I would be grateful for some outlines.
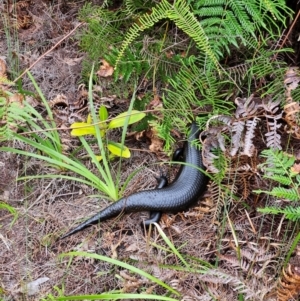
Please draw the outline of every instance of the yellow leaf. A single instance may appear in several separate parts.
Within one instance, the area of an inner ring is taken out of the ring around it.
[[[88,114],[87,121],[88,124],[92,124],[92,119],[91,114]]]
[[[98,155],[100,156],[96,156],[97,161],[100,161],[98,162],[102,161],[103,157],[102,155]],[[113,159],[115,156],[112,154],[109,155],[109,160]]]
[[[72,136],[95,135],[96,133],[95,127],[90,125],[90,123],[80,122],[76,122],[71,125],[72,130],[71,133]]]
[[[121,144],[122,143],[118,143],[111,141],[109,141],[107,147],[108,149],[113,155],[126,158],[130,158],[131,155],[130,151],[126,146]]]
[[[71,133],[72,136],[77,136],[92,135],[96,136],[96,131],[95,126],[91,126],[89,123],[80,122],[76,122],[71,125],[72,130]],[[104,130],[100,130],[101,137],[104,137],[105,133],[105,131]]]
[[[127,117],[128,119],[128,123],[128,124],[132,124],[144,118],[146,114],[142,112],[136,110],[132,110],[130,115],[128,114],[130,113],[126,112],[122,113],[117,116],[109,123],[108,128],[112,129],[113,128],[123,127],[125,124]],[[128,115],[131,117],[128,118]]]
[[[101,106],[99,109],[99,117],[100,121],[106,121],[108,117],[108,112],[106,107],[105,106]]]
[[[96,156],[96,160],[100,162],[101,160],[102,162],[102,158],[103,158],[100,154],[99,156]]]

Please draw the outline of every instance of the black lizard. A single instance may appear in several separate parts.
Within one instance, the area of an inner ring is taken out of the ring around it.
[[[144,211],[148,211],[152,212],[152,218],[146,222],[152,222],[154,216],[154,221],[158,221],[160,217],[160,212],[177,212],[185,209],[197,200],[206,187],[207,181],[207,176],[200,170],[204,170],[201,153],[191,142],[199,137],[200,130],[196,124],[192,123],[188,139],[183,149],[183,158],[185,163],[181,165],[180,169],[175,180],[167,187],[163,184],[155,189],[138,192],[123,198],[112,204],[101,211],[61,237],[62,239],[82,230],[87,227],[100,221],[101,222],[124,213]]]

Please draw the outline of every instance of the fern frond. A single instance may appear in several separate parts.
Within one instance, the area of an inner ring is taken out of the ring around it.
[[[263,7],[265,11],[264,16],[266,19],[276,27],[277,27],[278,31],[280,30],[279,26],[278,21],[282,22],[284,24],[289,13],[290,15],[291,11],[288,7],[285,6],[285,0],[279,0],[275,1],[269,0],[261,0],[260,3],[261,7]],[[272,17],[268,17],[270,13]],[[280,9],[277,8],[281,7],[280,8]]]
[[[252,267],[251,263],[244,259],[239,259],[235,256],[230,255],[226,255],[218,254],[218,257],[222,260],[227,261],[232,267],[241,269],[242,270],[245,272],[249,272],[249,271]],[[257,271],[252,271],[253,274],[257,273]]]
[[[207,137],[203,146],[202,155],[203,155],[204,163],[208,171],[213,172],[211,173],[219,174],[220,170],[220,169],[217,168],[214,163],[215,161],[218,162],[219,158],[219,156],[214,153],[213,150],[214,150],[218,147],[218,143],[216,138],[214,136],[212,137]]]
[[[288,189],[280,187],[275,187],[270,191],[255,190],[259,193],[265,193],[274,196],[278,198],[282,198],[293,201],[298,201],[300,198],[298,191],[294,188]]]
[[[217,69],[219,69],[219,65],[217,53],[214,51],[209,43],[209,40],[202,26],[191,12],[189,7],[185,1],[177,1],[172,5],[166,0],[162,0],[157,6],[153,7],[151,14],[145,14],[139,18],[139,25],[134,23],[127,33],[120,49],[119,55],[116,61],[116,68],[117,68],[126,50],[133,41],[137,38],[140,33],[149,28],[150,28],[159,21],[166,18],[170,19],[190,37],[194,40],[199,49],[203,51],[204,55],[208,57],[214,64]]]
[[[209,42],[208,36],[206,35],[205,30],[198,21],[195,17],[193,13],[192,14],[189,7],[185,1],[175,1],[172,9],[167,12],[167,16],[180,28],[190,37],[194,40],[199,49],[203,51],[204,56],[207,56],[214,64],[218,71],[220,67],[218,62],[220,56],[218,56],[218,51],[213,51]]]
[[[198,59],[193,62],[183,65],[175,77],[169,79],[170,88],[166,91],[166,95],[163,99],[165,109],[165,116],[167,115],[173,120],[173,124],[177,124],[180,129],[185,129],[185,118],[193,119],[193,107],[202,108],[208,106],[212,107],[212,111],[217,112],[219,111],[225,114],[229,115],[233,107],[233,103],[226,103],[226,106],[221,96],[220,90],[225,84],[225,82],[220,81],[213,72],[202,68],[203,62]],[[207,120],[206,116],[205,123]]]
[[[257,209],[258,211],[259,212],[267,214],[284,214],[287,219],[294,221],[299,221],[300,219],[300,207],[296,207],[296,208],[289,206],[287,208],[281,209],[274,207],[259,208]]]
[[[152,1],[134,0],[126,0],[125,2],[124,0],[125,10],[128,16],[139,16],[143,13],[151,9],[152,5],[153,7]]]
[[[163,0],[163,1],[153,8],[151,14],[145,14],[139,18],[139,24],[135,23],[131,26],[126,35],[123,42],[119,52],[119,54],[116,60],[115,68],[117,68],[126,50],[133,41],[137,38],[139,34],[148,28],[152,27],[152,26],[160,20],[166,18],[167,16],[167,11],[171,9],[171,5],[165,0]]]
[[[275,101],[271,98],[267,101],[263,100],[262,105],[262,107],[265,111],[274,115],[279,110],[279,106],[281,102],[281,99],[279,98],[276,100]]]
[[[280,150],[282,149],[281,144],[281,135],[277,133],[277,130],[281,127],[281,123],[278,123],[277,120],[282,118],[282,111],[281,113],[275,116],[266,115],[266,117],[274,120],[268,122],[269,124],[270,131],[265,134],[267,143],[266,143],[268,148],[276,149]]]
[[[238,278],[228,274],[222,272],[218,269],[209,269],[205,274],[200,276],[200,280],[210,283],[223,284],[228,284],[232,286],[234,291],[239,291],[243,289],[247,289],[246,285]]]
[[[247,120],[246,124],[247,130],[246,132],[243,153],[244,154],[250,157],[253,155],[254,149],[253,139],[254,137],[256,127],[259,120],[260,119],[256,117],[252,120]]]
[[[289,175],[290,171],[289,170],[294,163],[295,161],[295,157],[288,155],[283,152],[278,150],[267,149],[262,151],[261,156],[267,159],[266,162],[258,166],[262,169],[262,170],[266,172],[271,179],[273,174],[281,175]]]
[[[241,87],[247,73],[247,70],[249,66],[245,63],[242,63],[235,66],[231,67],[225,69],[228,73],[230,77],[234,79],[234,81],[238,83]]]
[[[284,175],[279,174],[275,174],[271,176],[265,175],[263,176],[266,178],[268,178],[277,182],[283,185],[291,185],[293,183],[292,179]]]
[[[242,27],[244,31],[249,32],[254,34],[254,27],[252,22],[250,22],[250,19],[248,14],[244,7],[244,2],[242,1],[229,0],[227,3],[228,7],[229,7],[233,10],[232,11],[233,18],[230,19],[237,19],[239,23],[240,24],[238,24],[241,29]],[[236,26],[233,26],[234,29],[236,29]]]
[[[235,99],[235,103],[237,106],[237,108],[235,114],[236,118],[243,117],[249,117],[254,115],[258,108],[258,106],[255,102],[254,99],[254,95],[251,95],[247,98],[242,98],[238,97]]]
[[[231,156],[235,156],[240,146],[241,142],[242,135],[245,127],[245,121],[241,120],[239,120],[234,122],[233,123],[232,132],[234,133],[232,137],[232,147],[230,153]]]
[[[274,60],[274,57],[280,52],[276,50],[267,50],[259,46],[255,46],[260,48],[256,49],[257,53],[253,58],[246,61],[249,66],[247,70],[247,76],[255,79],[259,81],[267,77],[268,76],[272,77],[272,81],[269,81],[266,85],[262,85],[258,90],[261,94],[261,98],[267,95],[275,95],[278,97],[284,96],[285,90],[282,84],[282,80],[287,69],[287,65],[285,62]],[[285,49],[284,52],[289,52],[289,49]]]
[[[216,3],[211,3],[211,6],[204,6],[194,10],[194,13],[199,16],[202,17],[210,17],[209,20],[211,20],[211,17],[218,16],[222,15],[224,12],[224,8],[225,7],[216,5]],[[222,18],[216,18],[216,21],[217,19],[219,24],[221,19]],[[223,4],[223,1],[218,1],[222,4]]]

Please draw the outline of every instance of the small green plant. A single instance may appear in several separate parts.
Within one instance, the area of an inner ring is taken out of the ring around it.
[[[300,221],[300,197],[299,193],[300,181],[300,174],[294,170],[295,157],[287,154],[282,151],[270,149],[262,151],[262,157],[266,158],[266,162],[260,165],[260,167],[264,172],[264,178],[270,179],[276,182],[280,185],[282,185],[285,187],[273,187],[271,191],[259,190],[254,191],[257,193],[264,193],[273,196],[277,198],[283,198],[292,202],[294,206],[287,206],[284,208],[275,207],[271,207],[259,208],[258,211],[263,213],[270,214],[284,214],[285,218],[294,221]]]
[[[116,200],[120,197],[119,192],[124,190],[129,181],[125,182],[124,187],[118,187],[115,183],[119,182],[118,180],[114,181],[105,150],[105,146],[102,140],[101,131],[99,127],[88,124],[88,130],[92,130],[92,134],[96,136],[98,147],[101,153],[102,165],[100,165],[99,161],[88,142],[81,135],[79,138],[82,144],[92,161],[96,166],[99,172],[99,176],[92,173],[82,162],[63,153],[59,133],[53,118],[46,120],[36,112],[24,99],[24,108],[15,107],[13,112],[9,114],[11,124],[17,125],[22,132],[17,134],[16,130],[11,132],[12,137],[37,150],[39,152],[30,151],[30,152],[11,147],[1,147],[0,151],[5,151],[14,153],[41,160],[63,171],[64,174],[49,174],[34,176],[27,176],[18,179],[23,180],[42,178],[62,178],[83,183],[100,191],[109,199]],[[127,129],[128,121],[135,120],[137,115],[142,119],[144,113],[135,114],[130,117],[135,96],[133,93],[132,102],[128,111],[114,120],[110,126],[118,127],[123,126],[122,142],[116,146],[112,143],[110,148],[113,153],[123,154],[124,150],[125,133]],[[91,112],[91,120],[98,120],[93,106],[92,85],[93,68],[89,83],[89,97]],[[31,75],[29,75],[47,110],[50,117],[52,113],[42,93]],[[103,121],[107,119],[106,112],[102,108],[99,118]],[[75,173],[74,175],[65,174],[65,170]],[[28,133],[28,128],[25,127],[26,123],[32,131]]]
[[[92,135],[96,136],[96,127],[100,127],[100,134],[102,139],[106,137],[107,132],[111,129],[122,127],[127,123],[128,125],[139,121],[145,117],[145,113],[134,110],[131,111],[131,113],[127,112],[122,113],[117,116],[110,121],[108,121],[108,112],[105,106],[101,106],[98,113],[99,117],[99,122],[95,121],[93,124],[93,122],[91,114],[89,114],[86,122],[78,122],[71,125],[72,130],[71,135],[75,136],[79,136]],[[110,152],[109,156],[110,160],[116,156],[120,157],[129,158],[131,154],[129,149],[122,143],[118,143],[108,140],[106,143],[105,148]],[[102,159],[102,155],[96,157],[100,162]]]
[[[265,214],[274,214],[272,215],[282,214],[287,219],[294,222],[300,222],[300,198],[299,194],[300,180],[300,175],[295,164],[296,158],[292,155],[286,153],[282,151],[271,149],[267,149],[262,152],[262,157],[266,157],[266,162],[260,165],[260,167],[265,173],[264,178],[270,179],[285,187],[273,187],[271,191],[257,190],[253,192],[259,193],[263,193],[282,199],[282,198],[293,203],[291,206],[287,206],[283,208],[271,206],[268,206],[264,208],[258,208],[257,211]],[[300,232],[298,231],[284,261],[285,266],[289,261],[300,240]]]
[[[13,216],[13,221],[12,219],[11,226],[12,226],[18,217],[18,213],[16,209],[13,207],[4,202],[0,202],[0,210],[6,210],[10,212]]]

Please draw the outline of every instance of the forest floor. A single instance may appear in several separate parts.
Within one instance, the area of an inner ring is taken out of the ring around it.
[[[150,273],[181,292],[183,300],[210,300],[209,296],[215,296],[216,300],[238,300],[238,287],[247,296],[253,296],[251,300],[275,300],[277,280],[282,271],[284,259],[288,251],[297,228],[279,216],[270,216],[259,214],[255,210],[258,206],[255,199],[250,200],[242,211],[240,204],[233,204],[220,222],[216,217],[220,215],[220,204],[216,204],[207,192],[192,209],[175,214],[164,214],[159,224],[169,239],[185,258],[202,260],[217,268],[214,274],[204,276],[171,266],[182,267],[178,257],[168,251],[166,242],[155,227],[146,231],[141,225],[142,220],[148,217],[147,213],[129,214],[91,227],[64,240],[56,239],[79,223],[108,205],[110,201],[93,197],[98,192],[85,185],[65,179],[44,178],[28,181],[15,181],[20,176],[51,174],[56,172],[53,168],[40,161],[5,152],[0,152],[0,200],[15,208],[18,213],[18,219],[12,224],[12,214],[5,210],[0,210],[0,300],[40,300],[50,294],[59,295],[57,288],[66,296],[75,295],[94,294],[117,290],[127,293],[146,293],[165,294],[165,290],[147,279],[107,262],[85,257],[58,257],[63,253],[78,251],[93,253],[124,261]],[[14,23],[17,30],[0,30],[0,58],[7,61],[7,72],[13,77],[13,70],[24,70],[28,68],[48,101],[64,94],[69,99],[76,98],[81,80],[81,65],[84,55],[78,47],[77,32],[83,26],[77,19],[78,11],[85,1],[34,1],[24,0],[13,4],[0,4],[0,8]],[[146,137],[136,140],[134,135],[127,138],[127,145],[133,149],[131,158],[121,162],[121,184],[134,170],[142,169],[132,180],[123,194],[128,195],[140,190],[151,189],[156,186],[155,178],[162,168],[172,180],[176,174],[177,168],[157,164],[170,160],[163,152],[149,152],[149,145],[154,142]],[[22,78],[22,90],[34,91],[31,81],[25,74]],[[130,99],[118,99],[114,102],[119,104],[117,111],[124,108],[130,103]],[[297,153],[300,148],[299,140],[294,139],[288,146]],[[207,282],[207,295],[202,290],[199,281]],[[112,162],[110,168],[118,170],[118,163]],[[91,163],[87,163],[88,167],[96,173],[96,169]],[[237,259],[237,245],[243,258]],[[11,18],[14,11],[18,11],[18,18]],[[217,275],[219,280],[216,284],[211,280]],[[14,145],[25,150],[25,145]],[[92,2],[99,5],[101,0]]]

